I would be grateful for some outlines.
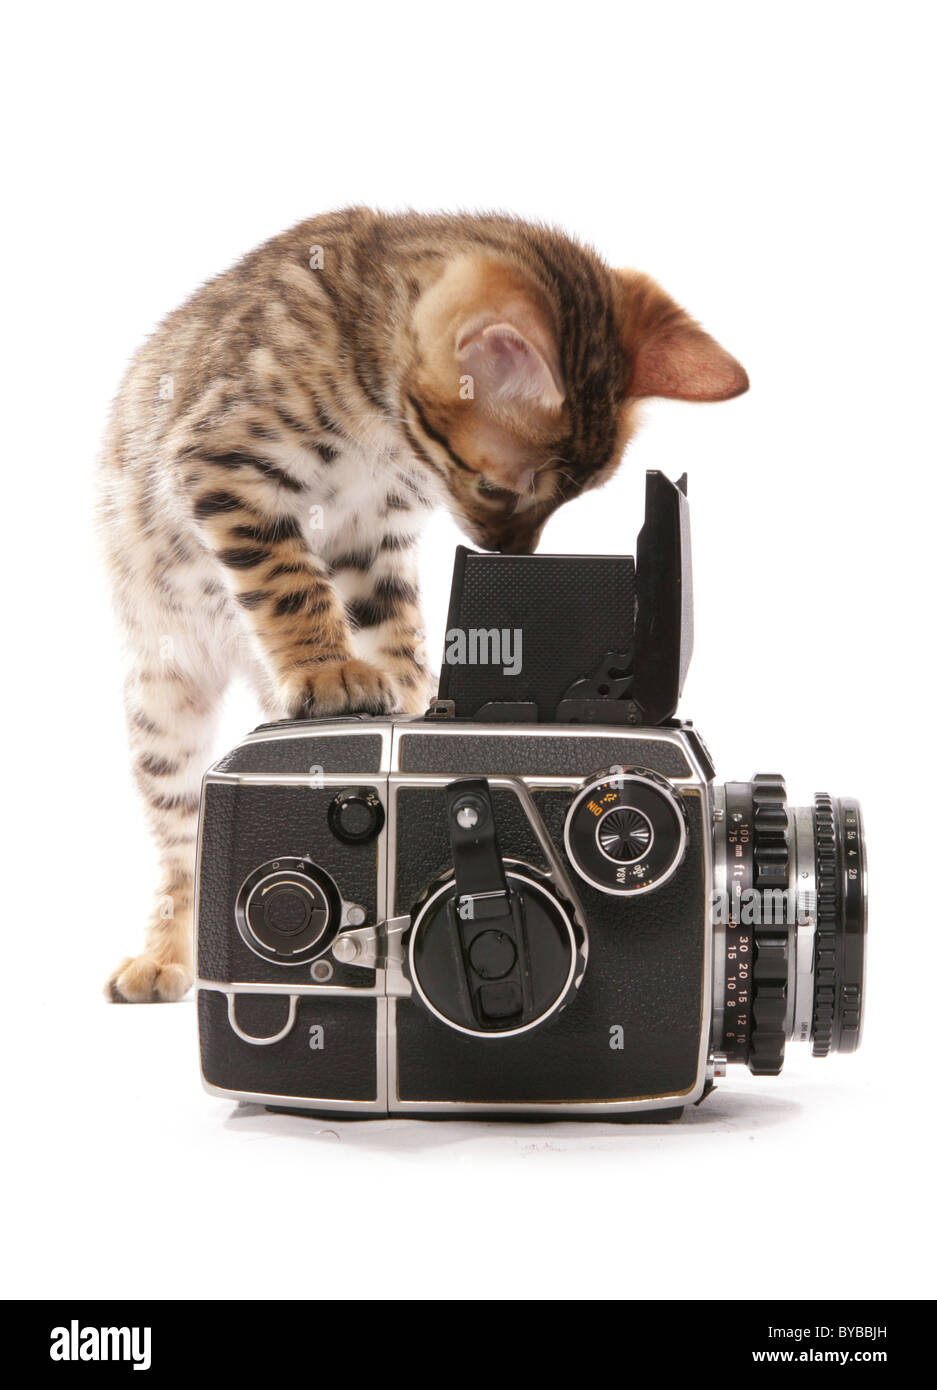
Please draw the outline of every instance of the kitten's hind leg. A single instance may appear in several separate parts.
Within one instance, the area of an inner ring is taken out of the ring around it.
[[[108,979],[105,992],[113,1002],[169,1002],[182,998],[193,981],[193,887],[200,781],[210,758],[215,715],[227,682],[218,675],[204,670],[198,678],[183,674],[167,662],[139,666],[127,681],[127,709],[134,774],[145,803],[147,815],[160,856],[159,883],[141,954],[124,960]]]

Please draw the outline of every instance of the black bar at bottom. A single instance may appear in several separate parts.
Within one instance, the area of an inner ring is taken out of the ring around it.
[[[417,1340],[397,1341],[401,1316],[391,1305],[408,1299],[362,1300],[351,1297],[302,1300],[8,1302],[5,1309],[5,1344],[23,1370],[20,1381],[38,1371],[50,1372],[66,1384],[76,1375],[132,1375],[135,1380],[233,1372],[244,1385],[252,1374],[283,1381],[294,1376],[321,1378],[323,1364],[377,1378],[395,1369],[386,1362],[423,1357]],[[643,1328],[649,1315],[654,1316],[653,1355],[667,1364],[668,1372],[694,1375],[701,1366],[756,1371],[765,1366],[891,1369],[927,1363],[937,1337],[927,1301],[735,1301],[716,1289],[711,1298],[694,1301],[638,1301],[634,1308]],[[523,1353],[498,1356],[501,1373],[529,1377],[542,1358],[551,1358],[554,1335],[545,1321],[541,1341],[535,1316],[528,1321]],[[575,1345],[588,1366],[591,1346],[608,1339],[608,1312],[601,1303],[577,1302]],[[477,1317],[466,1318],[459,1301],[453,1311],[453,1333],[462,1355],[481,1355],[485,1344],[474,1345]],[[627,1335],[617,1344],[621,1373],[626,1373],[630,1357]],[[661,1340],[658,1333],[671,1326],[674,1336]],[[433,1315],[433,1337],[439,1332],[439,1312]],[[623,1302],[611,1292],[605,1302]],[[645,1341],[641,1359],[651,1350]],[[487,1302],[481,1289],[476,1302]]]

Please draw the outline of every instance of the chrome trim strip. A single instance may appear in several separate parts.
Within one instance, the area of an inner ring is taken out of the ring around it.
[[[333,1111],[337,1113],[368,1114],[376,1118],[388,1118],[387,1109],[381,1100],[341,1100],[287,1096],[275,1094],[234,1091],[215,1086],[202,1076],[202,1087],[211,1096],[244,1104],[257,1104],[295,1110]]]
[[[404,716],[393,716],[393,718],[341,718],[310,721],[289,721],[282,724],[258,728],[245,736],[237,746],[289,739],[328,737],[362,733],[374,735],[390,735],[395,721],[403,720]]]
[[[382,784],[386,774],[384,770],[368,772],[311,774],[307,773],[224,772],[211,768],[205,776],[204,781],[214,783],[310,786],[314,790],[332,787],[347,787],[351,784],[377,787]]]
[[[567,874],[537,809],[529,788],[531,784],[548,790],[551,786],[541,781],[531,782],[519,776],[506,776],[498,778],[488,778],[489,785],[501,786],[514,791],[521,803],[544,855],[550,867],[549,877],[555,881],[563,894],[572,905],[584,936],[582,951],[584,961],[588,956],[588,935],[584,910],[575,885]]]
[[[703,953],[701,1003],[699,1027],[700,1040],[697,1073],[697,1088],[693,1094],[692,1100],[701,1098],[705,1089],[707,1069],[709,1060],[713,1002],[712,991],[712,917],[711,908],[713,873],[712,798],[711,785],[703,778],[696,794],[691,791],[682,792],[684,796],[700,795],[700,831],[703,855]]]
[[[304,984],[293,982],[281,983],[223,982],[197,977],[194,985],[195,991],[207,990],[225,994],[238,994],[316,996],[339,996],[349,998],[384,997],[384,991],[377,980],[374,986],[363,986]]]

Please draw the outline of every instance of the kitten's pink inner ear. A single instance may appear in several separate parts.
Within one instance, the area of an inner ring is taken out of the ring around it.
[[[528,338],[511,324],[502,321],[462,336],[457,343],[456,353],[460,365],[474,380],[474,398],[482,404],[487,394],[497,403],[507,404],[514,402],[536,406],[549,411],[558,411],[565,399],[565,390],[557,368],[550,365],[544,356]]]
[[[743,367],[712,338],[696,325],[689,323],[663,331],[645,340],[638,349],[629,394],[635,397],[661,397],[701,402],[713,402],[731,399],[745,392],[749,385],[748,377]]]

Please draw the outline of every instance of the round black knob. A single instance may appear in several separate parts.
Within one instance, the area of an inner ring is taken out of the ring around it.
[[[478,934],[472,942],[469,951],[469,959],[474,970],[482,979],[500,979],[507,975],[514,967],[517,957],[517,950],[510,936],[502,932],[493,930],[485,930]]]
[[[605,893],[621,896],[635,896],[657,889],[671,877],[682,861],[686,849],[687,823],[683,808],[668,782],[658,774],[640,767],[610,772],[589,781],[574,800],[567,815],[565,830],[566,851],[575,869],[587,883]]]
[[[264,924],[268,932],[280,936],[295,936],[306,930],[314,913],[318,910],[316,893],[307,888],[301,888],[290,882],[285,882],[273,886],[262,901],[262,909]]]
[[[595,830],[600,847],[609,858],[622,863],[631,863],[645,855],[650,847],[653,835],[650,823],[644,814],[632,806],[624,806],[607,811]]]
[[[413,924],[407,939],[407,968],[418,998],[441,1022],[458,1031],[478,1037],[517,1035],[536,1027],[565,1006],[585,968],[584,937],[571,907],[557,896],[551,883],[532,867],[509,860],[504,863],[505,892],[463,896],[452,873],[431,884],[413,911]]]
[[[375,790],[370,787],[345,788],[337,794],[329,806],[328,823],[333,834],[345,844],[365,844],[377,837],[383,827],[385,818],[383,806]]]
[[[277,964],[288,965],[304,964],[325,952],[334,940],[341,921],[341,899],[336,885],[324,871],[305,858],[284,857],[261,865],[245,880],[236,899],[235,918],[241,938],[254,953]]]

